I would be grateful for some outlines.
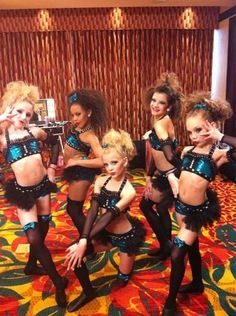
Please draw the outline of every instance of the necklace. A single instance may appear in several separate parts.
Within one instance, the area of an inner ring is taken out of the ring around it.
[[[81,134],[92,129],[92,126],[90,125],[84,128],[79,130],[75,130],[77,134]]]

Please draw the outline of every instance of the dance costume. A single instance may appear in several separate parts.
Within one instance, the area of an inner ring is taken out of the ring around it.
[[[213,224],[214,220],[219,219],[220,215],[220,207],[218,199],[217,194],[208,188],[206,193],[207,197],[205,201],[199,205],[195,206],[189,205],[177,198],[175,206],[176,208],[176,212],[180,214],[185,216],[184,220],[187,228],[193,231],[199,231],[202,226],[206,227]],[[187,171],[196,174],[210,182],[214,180],[216,175],[217,169],[215,163],[212,158],[212,156],[216,148],[216,144],[213,144],[210,149],[209,154],[200,154],[193,152],[194,147],[187,152],[184,156],[182,162],[182,171]]]
[[[136,218],[132,217],[127,214],[127,217],[132,227],[128,232],[122,234],[118,234],[112,233],[104,229],[102,233],[99,234],[99,236],[102,240],[105,245],[109,241],[113,246],[118,247],[121,252],[132,254],[135,254],[138,249],[141,245],[144,240],[146,232],[142,223]],[[127,178],[124,179],[118,191],[119,192],[110,191],[106,189],[106,184],[110,181],[111,177],[108,178],[103,185],[100,193],[98,199],[99,207],[107,209],[109,211],[115,206],[120,199],[120,195],[127,181]],[[125,213],[129,211],[129,207],[126,209],[121,212]]]
[[[52,183],[48,178],[46,174],[39,183],[35,185],[31,186],[22,186],[18,184],[15,178],[12,179],[5,184],[5,197],[7,201],[13,204],[22,209],[26,210],[30,210],[33,206],[38,198],[45,196],[53,192],[57,192],[56,184]],[[6,161],[10,164],[14,163],[19,160],[29,156],[37,154],[41,154],[40,144],[38,140],[35,138],[30,130],[26,128],[28,135],[20,139],[10,140],[9,133],[6,129],[6,139],[7,147],[3,153]]]
[[[63,179],[67,180],[69,182],[81,180],[86,180],[92,183],[96,175],[101,173],[101,170],[98,168],[91,168],[79,166],[73,166],[71,167],[65,168],[63,172]],[[88,159],[88,157],[91,151],[91,147],[87,146],[83,141],[82,142],[79,136],[82,133],[80,133],[74,129],[70,133],[66,141],[66,144],[70,147],[76,150],[83,155],[81,159],[85,159],[84,160]]]

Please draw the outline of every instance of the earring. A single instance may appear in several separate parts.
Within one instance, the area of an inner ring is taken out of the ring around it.
[[[91,113],[89,113],[88,116],[89,118],[91,115]]]

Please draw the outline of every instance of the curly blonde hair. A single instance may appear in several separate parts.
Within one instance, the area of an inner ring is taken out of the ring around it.
[[[15,81],[7,84],[3,96],[1,100],[1,113],[5,111],[7,107],[19,102],[26,101],[30,103],[34,106],[35,102],[39,99],[39,90],[37,86],[31,85],[26,83],[22,81]]]
[[[213,100],[211,96],[210,92],[200,91],[189,95],[186,99],[184,103],[185,113],[186,117],[189,117],[201,114],[203,118],[210,121],[210,122],[214,121],[215,122],[222,122],[231,117],[233,112],[231,107],[229,103],[225,100]]]
[[[183,97],[182,88],[179,81],[177,75],[174,73],[170,73],[166,72],[162,74],[161,75],[160,77],[157,81],[155,85],[148,88],[145,93],[143,97],[143,101],[144,107],[147,110],[151,109],[150,108],[150,103],[154,93],[156,92],[161,93],[163,93],[167,95],[168,105],[170,106],[170,110],[168,113],[170,117],[174,120],[176,120],[180,118],[182,113],[182,109]]]
[[[133,158],[136,154],[136,150],[129,133],[123,130],[119,129],[118,131],[113,129],[111,129],[104,135],[102,141],[102,145],[104,153],[107,153],[113,150],[116,150],[120,156],[121,155],[123,157],[127,157],[129,161],[133,159]]]

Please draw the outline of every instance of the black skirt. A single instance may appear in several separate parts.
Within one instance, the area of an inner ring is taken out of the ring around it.
[[[70,183],[71,182],[81,180],[86,180],[92,183],[94,180],[95,176],[101,173],[101,169],[97,168],[90,168],[78,166],[72,166],[74,167],[69,167],[64,169],[62,178]]]
[[[19,208],[29,211],[34,206],[37,199],[41,197],[45,196],[53,192],[57,192],[57,187],[55,183],[50,182],[50,181],[46,175],[42,180],[41,182],[36,185],[32,186],[22,186],[18,184],[15,178],[5,183],[5,197],[8,202],[15,205]]]
[[[218,198],[216,193],[209,188],[207,191],[207,200],[200,205],[196,206],[189,205],[179,200],[176,200],[176,204],[175,206],[176,212],[180,214],[185,216],[184,221],[186,224],[186,228],[192,231],[197,232],[201,229],[202,226],[207,227],[213,225],[214,221],[220,219],[221,210]]]

